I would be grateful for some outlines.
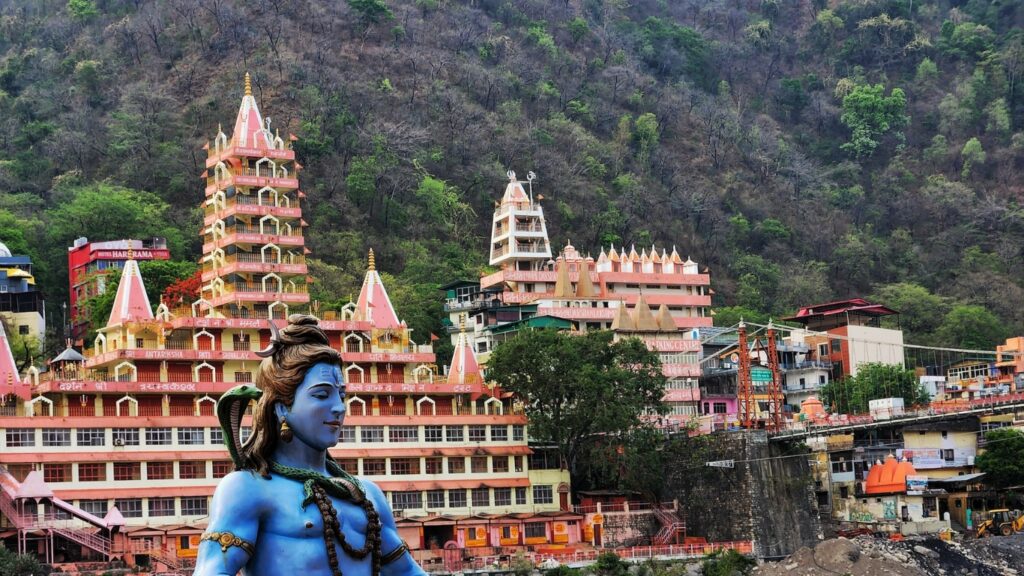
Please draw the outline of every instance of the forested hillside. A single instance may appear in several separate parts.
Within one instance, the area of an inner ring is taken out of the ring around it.
[[[246,72],[271,127],[296,136],[317,299],[336,307],[358,292],[367,248],[374,247],[397,308],[423,338],[440,328],[442,282],[477,275],[486,263],[490,215],[509,169],[536,172],[555,246],[570,241],[595,255],[601,245],[673,246],[711,270],[719,321],[790,313],[799,305],[855,295],[873,295],[903,312],[909,341],[989,346],[1008,333],[1024,333],[1024,216],[1021,175],[1024,164],[1024,4],[1016,1],[808,0],[414,0],[5,0],[0,3],[0,240],[35,259],[50,305],[59,307],[67,290],[65,251],[74,238],[167,236],[178,260],[198,257],[204,145],[222,122],[230,132]]]

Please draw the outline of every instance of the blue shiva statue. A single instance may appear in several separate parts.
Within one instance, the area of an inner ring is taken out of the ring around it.
[[[328,339],[313,316],[292,315],[280,332],[271,322],[272,337],[269,347],[258,354],[263,357],[254,386],[244,385],[233,388],[218,401],[217,411],[236,470],[221,480],[214,494],[208,528],[202,537],[194,576],[274,576],[425,576],[399,537],[387,499],[378,486],[347,474],[327,453],[338,442],[345,411],[345,386],[340,369],[341,354],[330,347]],[[250,438],[243,445],[239,436],[242,415],[250,401],[256,401]]]

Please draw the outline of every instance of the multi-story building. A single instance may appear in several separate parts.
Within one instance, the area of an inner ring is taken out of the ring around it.
[[[162,303],[153,311],[132,249],[126,256],[111,316],[83,357],[70,349],[54,360],[44,377],[31,373],[32,395],[17,387],[21,399],[0,416],[0,508],[13,535],[10,544],[20,550],[39,550],[48,560],[145,555],[176,568],[194,556],[217,481],[232,469],[214,410],[218,396],[239,383],[252,382],[260,359],[255,353],[269,342],[268,319],[282,325],[288,313],[306,308],[308,300],[301,194],[296,176],[299,166],[288,143],[267,130],[248,85],[232,136],[220,132],[208,148],[201,297],[189,305],[172,309]],[[347,389],[347,416],[340,443],[330,452],[346,470],[375,481],[389,497],[402,535],[425,561],[430,548],[565,545],[580,541],[579,516],[567,512],[568,475],[557,467],[538,468],[527,444],[526,417],[514,399],[485,385],[468,338],[460,338],[447,378],[440,375],[431,346],[416,344],[391,304],[371,251],[359,298],[320,324],[342,356]],[[243,420],[242,438],[251,432]]]
[[[0,242],[0,316],[11,330],[24,337],[34,338],[41,342],[45,334],[45,302],[33,276],[31,258],[25,255],[12,255],[9,249]]]
[[[810,348],[807,360],[830,362],[833,379],[856,375],[859,366],[869,363],[880,363],[904,366],[903,334],[901,330],[881,327],[881,318],[899,313],[882,305],[870,303],[862,297],[800,308],[797,314],[784,320],[803,324],[807,331],[819,333],[804,335],[804,341]]]
[[[171,257],[166,242],[162,237],[145,240],[120,240],[97,242],[91,242],[84,236],[77,239],[68,251],[69,294],[70,314],[70,337],[77,342],[84,338],[90,328],[89,321],[82,308],[82,301],[104,293],[108,287],[108,276],[123,267],[125,262],[131,258],[137,261],[152,260],[167,260]]]
[[[612,329],[618,317],[633,317],[642,304],[653,318],[652,308],[658,310],[657,329],[645,331],[672,335],[644,339],[661,354],[669,380],[667,401],[673,404],[674,419],[685,420],[697,415],[699,393],[696,382],[699,373],[699,329],[712,326],[710,281],[708,273],[700,273],[696,262],[682,259],[675,249],[618,250],[613,246],[601,250],[597,259],[581,254],[569,241],[553,260],[540,199],[509,171],[510,180],[492,218],[490,264],[501,269],[476,281],[460,281],[444,286],[447,293],[446,309],[450,315],[449,330],[455,342],[459,316],[466,314],[471,345],[484,363],[492,349],[521,328],[541,325],[580,330]]]

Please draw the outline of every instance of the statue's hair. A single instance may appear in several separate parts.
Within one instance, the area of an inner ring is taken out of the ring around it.
[[[309,315],[293,314],[288,317],[288,325],[281,330],[273,354],[262,361],[256,375],[255,384],[263,392],[254,409],[251,435],[243,446],[241,456],[242,463],[241,468],[258,471],[263,477],[269,477],[270,463],[280,435],[280,424],[273,406],[279,402],[290,408],[294,400],[295,393],[306,373],[315,364],[324,362],[341,365],[341,353],[330,347],[328,337],[318,325],[318,319]]]

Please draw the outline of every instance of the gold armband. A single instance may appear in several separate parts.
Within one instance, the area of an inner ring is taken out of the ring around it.
[[[389,553],[385,555],[381,559],[381,565],[388,564],[397,560],[409,551],[407,544],[403,541],[396,549]]]
[[[255,555],[255,550],[253,544],[229,532],[206,532],[201,537],[201,541],[211,541],[215,542],[221,546],[223,552],[225,552],[231,547],[239,547],[251,557]]]

